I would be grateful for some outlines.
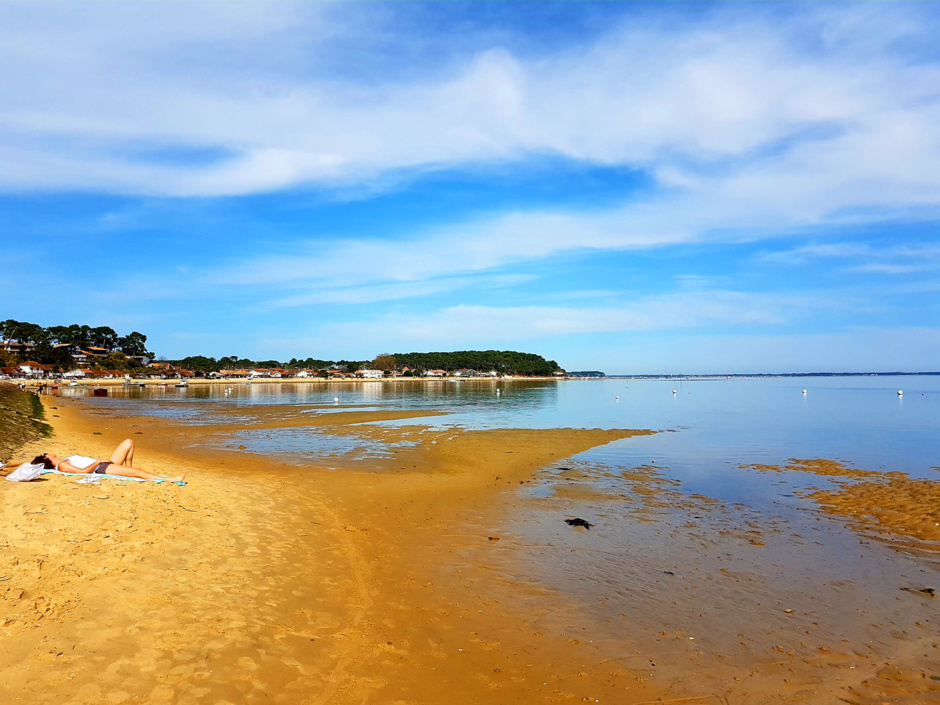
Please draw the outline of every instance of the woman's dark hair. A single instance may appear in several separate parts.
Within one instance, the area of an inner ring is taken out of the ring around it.
[[[42,463],[46,469],[54,469],[54,464],[43,454],[33,459],[32,463],[35,464]]]

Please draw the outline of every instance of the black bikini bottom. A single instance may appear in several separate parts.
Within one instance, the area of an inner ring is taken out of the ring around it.
[[[102,461],[96,468],[94,472],[96,474],[107,474],[107,469],[112,463],[108,461]]]

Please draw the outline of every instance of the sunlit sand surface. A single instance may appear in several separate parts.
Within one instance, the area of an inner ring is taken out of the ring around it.
[[[7,666],[0,677],[0,701],[42,703],[356,703],[603,702],[612,703],[924,703],[940,699],[937,600],[922,589],[938,586],[938,563],[929,522],[936,511],[936,483],[819,462],[795,461],[779,473],[810,469],[827,485],[808,494],[801,509],[769,512],[686,492],[666,469],[651,464],[616,468],[578,455],[611,442],[631,443],[648,431],[552,429],[474,431],[422,424],[420,414],[348,410],[299,416],[281,409],[238,410],[230,420],[193,425],[189,421],[125,415],[103,406],[91,413],[79,400],[46,400],[56,437],[25,449],[106,453],[125,436],[137,440],[139,465],[159,473],[190,472],[188,486],[103,482],[95,487],[54,475],[29,484],[2,483],[4,535],[0,541],[0,628]],[[232,445],[242,431],[305,427],[387,448],[372,458],[343,452],[319,462]],[[589,531],[564,523],[575,516],[594,524]],[[395,419],[396,427],[367,423]]]

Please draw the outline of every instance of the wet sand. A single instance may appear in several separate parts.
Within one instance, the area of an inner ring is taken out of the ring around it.
[[[795,471],[806,472],[835,479],[837,489],[816,491],[807,495],[830,513],[851,519],[855,528],[868,532],[876,532],[880,538],[919,551],[940,552],[940,481],[912,479],[903,473],[870,471],[849,468],[837,462],[823,459],[792,459],[786,466],[764,465],[741,466],[769,472]]]
[[[925,594],[902,593],[912,632],[884,639],[896,658],[880,662],[858,644],[838,644],[823,652],[813,642],[795,658],[787,655],[797,628],[779,638],[780,653],[768,644],[796,619],[805,632],[818,617],[773,604],[778,624],[754,624],[747,651],[730,659],[724,645],[740,616],[761,617],[768,596],[778,599],[759,560],[784,529],[759,523],[748,529],[740,512],[705,498],[684,498],[657,470],[643,467],[624,474],[628,489],[611,497],[578,482],[601,470],[577,467],[565,459],[587,449],[642,432],[587,430],[461,431],[424,428],[349,426],[387,416],[340,412],[316,416],[330,431],[391,440],[420,437],[420,442],[364,464],[332,459],[333,470],[220,447],[233,425],[200,425],[90,411],[76,400],[47,399],[47,416],[57,435],[24,451],[78,452],[104,456],[125,436],[137,440],[137,465],[158,473],[190,472],[187,487],[110,481],[88,486],[54,475],[30,484],[2,483],[4,535],[0,539],[0,631],[7,663],[0,678],[0,701],[40,703],[295,703],[580,702],[637,703],[886,702],[929,702],[940,694],[940,674],[920,667],[936,653],[936,601]],[[632,503],[631,542],[609,560],[635,576],[636,589],[622,599],[620,621],[570,597],[578,591],[539,577],[539,551],[574,568],[593,553],[609,528],[572,529],[560,521],[568,507],[598,506],[611,501]],[[545,466],[567,475],[558,495],[526,496],[542,480]],[[273,428],[292,423],[271,411],[244,426]],[[676,550],[666,557],[652,532],[672,531]],[[680,593],[695,590],[703,617]],[[550,521],[540,540],[525,533]],[[670,580],[698,570],[697,583]]]
[[[777,511],[721,502],[705,496],[683,494],[663,467],[641,466],[616,472],[589,462],[567,462],[539,473],[531,491],[514,503],[516,518],[512,525],[517,541],[528,546],[520,564],[503,564],[503,572],[518,579],[532,578],[570,597],[578,609],[571,623],[618,640],[626,666],[685,687],[695,693],[712,693],[729,703],[930,703],[940,698],[938,601],[922,588],[938,584],[940,562],[926,544],[882,543],[862,524],[827,515],[803,503],[794,511],[788,503]],[[575,513],[594,523],[591,532],[564,530],[560,520]]]

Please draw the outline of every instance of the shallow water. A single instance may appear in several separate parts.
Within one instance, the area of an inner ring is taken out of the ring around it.
[[[940,479],[940,443],[940,376],[873,376],[825,378],[746,378],[672,381],[623,379],[552,382],[519,380],[323,384],[269,384],[235,385],[226,397],[223,385],[195,385],[189,388],[117,388],[109,398],[86,397],[87,404],[201,423],[231,422],[233,409],[242,413],[241,420],[251,418],[251,407],[258,405],[296,406],[298,412],[324,413],[337,408],[443,410],[450,415],[426,419],[429,426],[454,425],[470,428],[644,428],[677,431],[618,443],[590,452],[589,460],[627,466],[654,462],[682,475],[683,481],[704,494],[711,488],[724,499],[741,499],[743,474],[737,471],[739,464],[780,464],[790,458],[827,458],[866,470],[898,470],[919,478]],[[278,435],[282,452],[309,452],[309,433],[299,429]],[[64,394],[87,395],[85,388],[65,388]]]
[[[747,464],[784,465],[791,458],[826,458],[861,470],[902,471],[914,477],[940,481],[940,376],[683,380],[523,381],[241,385],[225,396],[223,385],[113,390],[111,398],[86,398],[88,406],[178,419],[194,424],[249,424],[255,419],[358,410],[440,410],[449,415],[379,423],[384,426],[425,425],[435,428],[646,428],[662,432],[609,443],[543,469],[508,498],[504,523],[487,529],[503,537],[501,553],[488,551],[477,560],[497,561],[500,574],[559,593],[577,606],[580,622],[564,629],[626,640],[634,656],[623,656],[633,668],[651,667],[673,681],[686,678],[692,662],[696,680],[712,673],[714,692],[736,693],[734,682],[758,676],[821,688],[828,682],[853,682],[852,668],[890,661],[924,674],[936,649],[936,601],[905,590],[937,583],[940,564],[934,554],[884,544],[842,518],[824,514],[802,491],[834,486],[830,478],[803,472],[761,472]],[[352,435],[309,426],[232,431],[222,445],[331,467],[334,455],[364,463],[421,437],[420,432],[385,443],[376,434]],[[590,520],[593,530],[573,529],[563,521],[575,515]],[[752,702],[745,690],[727,702]],[[834,697],[793,702],[837,702]]]

